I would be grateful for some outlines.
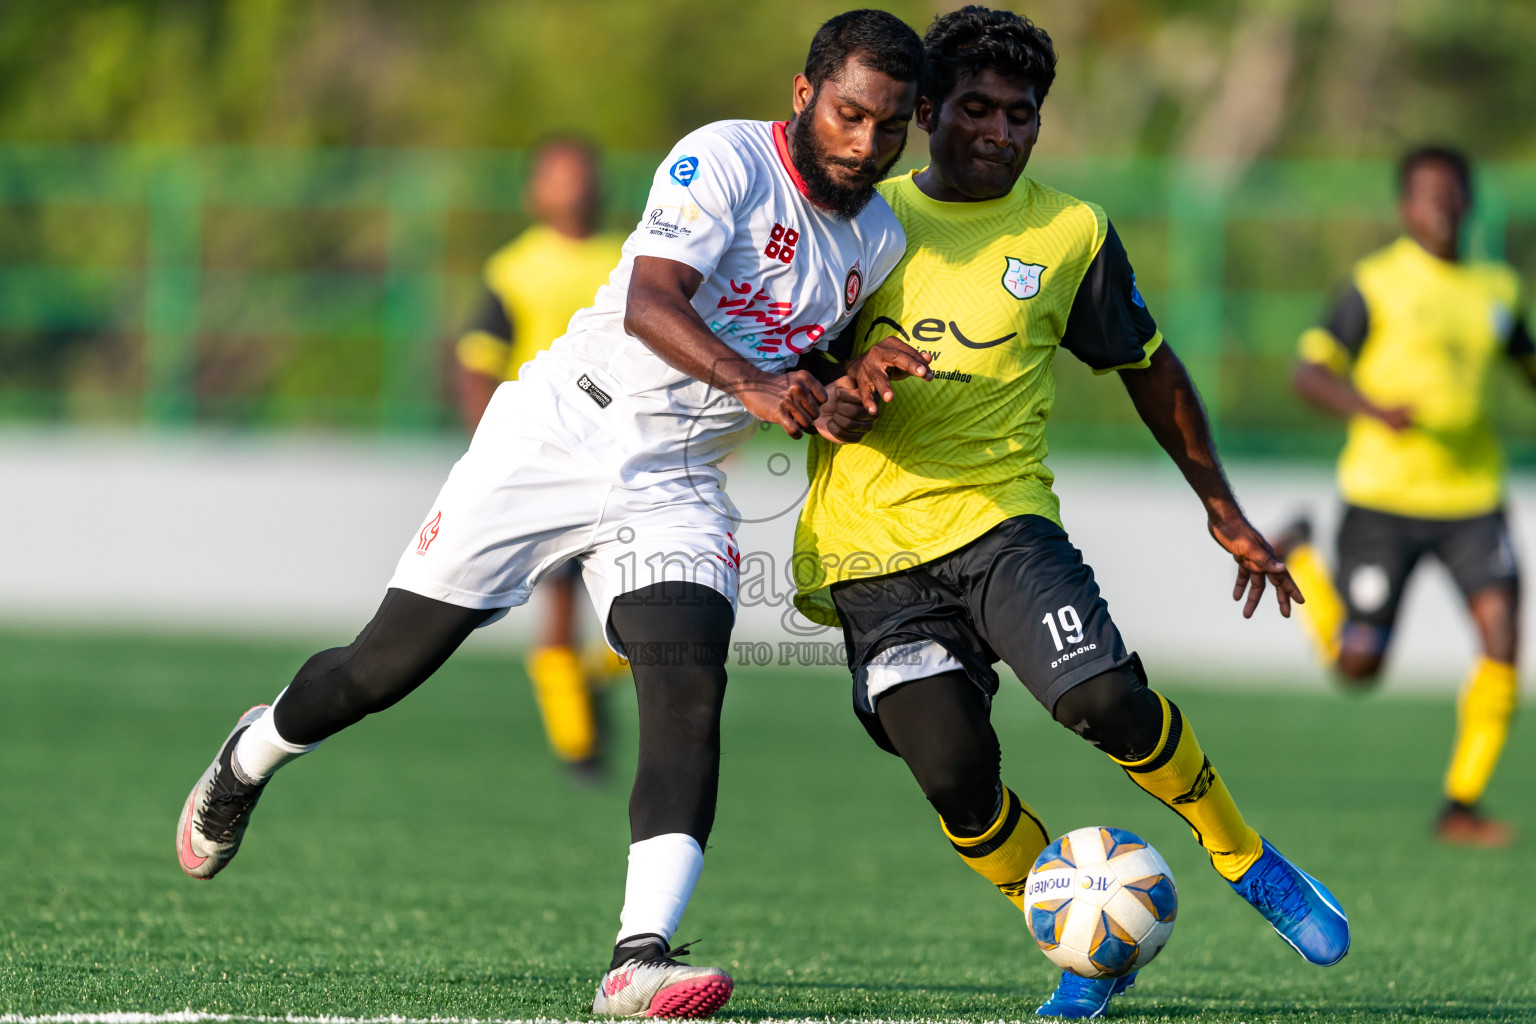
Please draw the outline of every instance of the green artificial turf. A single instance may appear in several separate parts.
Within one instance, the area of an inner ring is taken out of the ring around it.
[[[633,766],[633,691],[614,691],[615,780],[595,791],[569,782],[547,757],[520,664],[511,657],[467,653],[399,707],[335,738],[272,783],[236,863],[213,882],[192,882],[176,868],[172,834],[182,800],[240,711],[271,698],[309,651],[292,645],[11,633],[0,641],[0,1014],[190,1010],[250,1014],[582,1019],[613,939],[625,873],[627,777]],[[1218,692],[1158,681],[1181,705],[1254,825],[1341,896],[1356,929],[1351,955],[1331,970],[1306,966],[1210,869],[1184,827],[1101,756],[1052,722],[1014,685],[997,700],[1007,779],[1056,832],[1094,823],[1127,826],[1156,844],[1176,872],[1182,905],[1170,946],[1113,1009],[1116,1019],[1228,1021],[1529,1021],[1536,1018],[1535,736],[1518,730],[1489,798],[1527,837],[1511,851],[1465,851],[1434,845],[1426,833],[1451,732],[1450,700]],[[956,858],[901,764],[873,747],[847,709],[847,681],[839,673],[774,668],[735,670],[727,707],[720,811],[703,879],[678,939],[701,939],[693,959],[727,967],[738,986],[722,1017],[1017,1019],[1028,1017],[1055,979],[1017,912]]]

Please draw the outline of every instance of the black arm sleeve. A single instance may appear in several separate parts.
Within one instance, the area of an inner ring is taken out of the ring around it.
[[[1511,358],[1521,359],[1536,355],[1536,342],[1533,342],[1525,317],[1521,314],[1515,320],[1506,344],[1506,352]]]
[[[1357,356],[1369,331],[1369,314],[1363,295],[1352,282],[1340,292],[1323,327],[1353,356]]]
[[[504,304],[498,296],[488,288],[484,288],[479,309],[470,329],[481,331],[507,342],[512,340],[512,324],[507,314]]]
[[[1145,358],[1144,345],[1157,333],[1157,326],[1136,287],[1135,276],[1122,243],[1111,223],[1104,241],[1078,287],[1060,345],[1095,370],[1106,370],[1140,362]]]

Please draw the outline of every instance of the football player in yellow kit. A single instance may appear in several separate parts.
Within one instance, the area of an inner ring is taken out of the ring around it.
[[[576,311],[588,305],[619,259],[624,236],[599,232],[601,193],[597,151],[588,142],[563,137],[540,146],[533,155],[525,205],[537,222],[490,257],[484,269],[485,294],[474,326],[457,343],[459,407],[467,429],[473,433],[495,389],[559,337]],[[602,665],[584,666],[577,649],[577,590],[581,567],[572,560],[540,584],[546,606],[543,630],[526,663],[551,749],[580,778],[594,778],[602,769],[602,735],[593,689],[620,667],[616,657],[605,651]]]
[[[1349,924],[1337,900],[1248,825],[1178,706],[1150,687],[1139,660],[1124,644],[1091,571],[1063,529],[1046,457],[1045,425],[1054,397],[1053,359],[1062,348],[1100,373],[1117,372],[1139,413],[1203,502],[1213,538],[1239,562],[1237,593],[1250,616],[1272,582],[1283,614],[1299,595],[1283,564],[1244,516],[1221,470],[1199,395],[1139,295],[1127,253],[1103,210],[1024,177],[1057,61],[1049,36],[1020,15],[972,6],[937,18],[924,39],[927,71],[915,118],[929,134],[930,166],[879,187],[907,232],[907,253],[839,343],[857,355],[901,337],[929,358],[933,379],[880,383],[884,408],[870,394],[860,443],[810,442],[810,488],[795,535],[796,605],[815,622],[843,625],[856,712],[876,743],[904,760],[940,818],[942,833],[966,863],[1024,911],[1026,874],[1049,840],[1040,818],[1000,778],[1000,747],[988,715],[999,682],[992,665],[1004,660],[1051,716],[1111,757],[1135,783],[1187,821],[1219,872],[1308,962],[1333,965],[1349,950]],[[1135,976],[1087,979],[1065,971],[1041,1016],[1098,1017]],[[1042,941],[1051,941],[1054,917],[1028,917]]]
[[[1348,439],[1338,465],[1338,482],[1346,505],[1338,537],[1337,586],[1310,540],[1310,523],[1300,519],[1275,540],[1311,599],[1301,616],[1321,656],[1348,686],[1365,687],[1377,681],[1406,582],[1423,556],[1432,554],[1448,567],[1466,601],[1480,640],[1480,655],[1461,689],[1455,744],[1444,783],[1445,800],[1434,829],[1446,841],[1475,845],[1506,845],[1514,836],[1508,824],[1486,817],[1478,806],[1503,748],[1517,701],[1519,569],[1506,522],[1503,457],[1485,411],[1488,376],[1502,357],[1508,357],[1536,385],[1536,350],[1525,324],[1519,277],[1503,263],[1462,261],[1460,254],[1461,227],[1472,203],[1470,167],[1462,153],[1436,146],[1408,152],[1399,165],[1400,216],[1406,235],[1358,262],[1325,323],[1303,334],[1294,388],[1309,404],[1349,420]]]

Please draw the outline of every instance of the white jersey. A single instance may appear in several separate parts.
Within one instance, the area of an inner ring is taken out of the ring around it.
[[[578,560],[600,621],[607,626],[614,597],[657,583],[682,579],[709,587],[736,603],[741,556],[733,534],[739,518],[725,491],[719,461],[757,426],[740,402],[672,368],[624,330],[623,319],[633,261],[638,255],[673,259],[697,269],[705,278],[692,304],[717,338],[762,369],[782,372],[807,350],[823,346],[845,326],[903,256],[906,237],[884,199],[878,196],[851,222],[811,204],[789,159],[782,124],[733,120],[708,126],[682,139],[658,170],[641,223],[625,244],[621,261],[591,307],[574,315],[567,333],[497,390],[472,440],[400,560],[390,586],[469,608],[502,609],[524,603],[539,579],[568,560]],[[622,641],[609,628],[608,641],[622,653]]]
[[[750,435],[755,422],[739,402],[670,366],[624,329],[623,319],[635,257],[658,257],[688,264],[704,276],[691,304],[718,339],[765,371],[783,372],[804,352],[824,345],[855,317],[865,297],[880,285],[905,253],[905,233],[883,198],[876,196],[854,220],[845,220],[810,202],[789,157],[784,123],[737,120],[711,123],[680,140],[657,170],[640,223],[623,246],[621,260],[591,306],[576,313],[563,336],[533,363],[534,376],[549,372],[551,386],[568,388],[572,373],[594,403],[616,400],[613,429],[627,435],[624,477],[715,464]]]

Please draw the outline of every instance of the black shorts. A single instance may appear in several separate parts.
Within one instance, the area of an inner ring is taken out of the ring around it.
[[[1026,515],[1004,522],[962,548],[899,573],[836,584],[831,595],[843,623],[850,670],[854,676],[854,707],[880,746],[890,749],[873,711],[880,694],[908,682],[960,669],[991,699],[999,687],[993,664],[1004,660],[1048,712],[1068,689],[1097,675],[1132,662],[1088,565],[1060,527],[1042,516]]]
[[[1423,555],[1432,554],[1446,566],[1465,598],[1493,586],[1518,586],[1519,567],[1503,509],[1468,519],[1436,520],[1405,517],[1347,505],[1338,535],[1337,586],[1348,608],[1348,621],[1388,631],[1393,627],[1407,580]]]

